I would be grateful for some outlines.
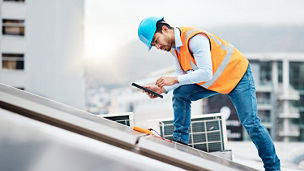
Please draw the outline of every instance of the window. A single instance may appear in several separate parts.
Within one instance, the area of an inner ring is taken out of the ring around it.
[[[271,122],[271,115],[269,110],[259,110],[259,114],[258,114],[260,118],[261,121],[264,122]]]
[[[5,35],[15,35],[24,36],[24,20],[7,19],[3,19],[2,22],[3,26],[2,27],[2,34]]]
[[[256,92],[257,103],[260,104],[270,104],[271,102],[271,98],[270,93],[266,92]]]
[[[289,69],[289,75],[290,83],[295,89],[300,90],[304,90],[304,62],[290,62]]]
[[[279,61],[278,64],[278,82],[281,83],[283,82],[283,65],[282,61]]]
[[[24,54],[5,53],[2,53],[2,68],[5,69],[19,70],[23,70],[24,68]]]
[[[265,61],[264,63],[264,61],[260,63],[260,81],[261,85],[264,85],[271,84],[272,78],[272,63],[268,61],[267,62]]]

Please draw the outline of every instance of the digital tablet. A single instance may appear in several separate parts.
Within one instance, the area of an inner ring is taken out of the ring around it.
[[[147,92],[152,94],[161,98],[163,98],[163,96],[162,95],[155,92],[149,89],[143,87],[135,83],[130,84],[135,87],[143,90]]]

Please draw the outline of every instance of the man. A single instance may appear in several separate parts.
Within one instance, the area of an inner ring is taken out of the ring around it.
[[[257,114],[257,106],[254,82],[248,61],[237,49],[227,42],[212,34],[202,30],[188,27],[180,27],[174,28],[165,22],[163,17],[149,17],[142,20],[138,29],[138,35],[140,40],[147,45],[149,50],[154,46],[158,49],[170,52],[174,57],[177,76],[170,77],[164,76],[158,78],[155,85],[144,86],[158,93],[166,93],[171,90],[174,90],[172,99],[174,112],[174,129],[173,136],[175,141],[185,144],[189,143],[189,134],[188,132],[191,120],[191,102],[217,94],[227,94],[231,100],[236,110],[241,123],[244,126],[256,147],[260,157],[263,161],[265,170],[280,170],[280,161],[276,153],[274,145],[268,132],[261,124]],[[148,93],[151,99],[157,97]]]

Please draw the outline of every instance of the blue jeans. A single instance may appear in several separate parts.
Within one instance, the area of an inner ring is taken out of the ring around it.
[[[245,128],[251,139],[255,145],[258,151],[258,153],[264,164],[264,168],[267,170],[280,170],[280,161],[276,153],[274,145],[268,132],[261,124],[259,117],[257,115],[257,106],[254,82],[252,75],[251,69],[249,65],[247,70],[243,77],[238,84],[228,95],[232,102],[237,112],[239,119],[241,123]],[[174,115],[174,129],[173,136],[175,141],[180,141],[180,142],[188,144],[189,140],[189,128],[191,120],[191,101],[195,101],[204,98],[214,95],[218,94],[217,92],[206,89],[196,84],[191,84],[187,85],[183,85],[179,87],[174,90],[172,99],[173,103]]]

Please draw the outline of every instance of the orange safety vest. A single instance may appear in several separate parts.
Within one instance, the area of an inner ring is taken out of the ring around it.
[[[206,82],[197,83],[207,89],[215,91],[224,94],[230,93],[239,82],[243,76],[247,69],[248,65],[248,61],[240,51],[227,42],[221,39],[213,34],[198,29],[187,27],[181,27],[181,40],[183,44],[180,48],[180,53],[178,53],[173,47],[170,52],[177,58],[181,67],[184,72],[197,69],[197,66],[194,58],[189,48],[189,40],[193,37],[198,34],[203,34],[208,38],[210,43],[213,72],[212,79]]]

